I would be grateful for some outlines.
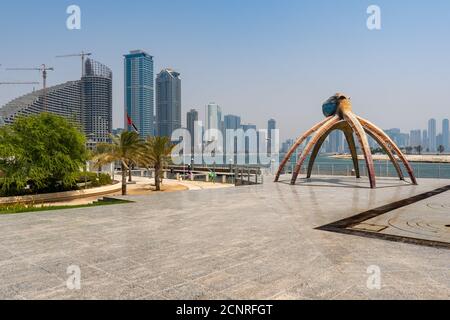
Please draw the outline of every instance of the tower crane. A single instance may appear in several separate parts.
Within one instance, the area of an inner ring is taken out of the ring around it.
[[[38,82],[0,82],[0,85],[37,85],[40,83]]]
[[[77,54],[73,54],[61,55],[55,57],[58,58],[62,58],[77,57],[81,57],[81,64],[82,62],[81,68],[82,78],[85,74],[85,66],[84,61],[85,63],[85,58],[91,56],[92,54],[93,53],[89,53],[82,51],[82,52]]]
[[[50,71],[54,71],[54,67],[48,67],[44,64],[43,63],[40,67],[34,68],[8,68],[5,70],[12,71],[16,70],[23,71],[34,71],[32,70],[38,71],[42,73],[43,83],[43,108],[45,112],[47,109],[47,87],[46,83],[47,77],[47,72]]]

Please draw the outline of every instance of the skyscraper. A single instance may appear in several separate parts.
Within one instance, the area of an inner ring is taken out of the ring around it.
[[[427,130],[423,130],[422,137],[422,144],[423,150],[424,150],[428,149],[428,142],[429,144],[428,136],[428,132]]]
[[[153,57],[141,50],[135,50],[124,56],[125,80],[125,96],[124,100],[125,106],[125,128],[129,131],[138,130],[141,137],[146,137],[154,134],[154,80]]]
[[[171,69],[164,69],[157,75],[156,82],[156,113],[157,135],[170,137],[175,130],[181,128],[181,84],[180,73],[176,72]]]
[[[191,145],[192,153],[194,152],[195,134],[195,124],[198,120],[198,111],[194,109],[191,109],[187,114],[187,119],[186,117],[187,123],[187,125],[186,126],[191,136]]]
[[[187,130],[190,132],[192,139],[194,136],[195,121],[196,123],[198,120],[198,111],[195,109],[191,109],[187,114],[187,126],[186,124]]]
[[[448,153],[450,150],[450,142],[449,133],[450,135],[449,128],[449,121],[448,119],[444,119],[442,123],[442,133],[443,145],[445,149],[445,153],[446,151]]]
[[[209,130],[214,129],[221,131],[222,113],[220,106],[215,103],[209,103],[206,108],[206,113],[205,130]],[[206,140],[210,140],[212,136],[208,136],[207,135]]]
[[[86,59],[84,68],[85,72],[81,80],[82,91],[82,121],[84,130],[89,142],[93,144],[100,142],[106,142],[110,140],[110,135],[112,132],[112,73],[110,69],[104,65],[91,59]]]
[[[437,151],[437,147],[436,136],[437,136],[436,131],[436,120],[434,119],[430,119],[428,123],[428,141],[429,139],[428,147],[430,151],[431,152],[435,152]]]
[[[411,130],[410,135],[410,141],[409,145],[412,147],[417,147],[421,145],[422,145],[422,133],[420,129],[418,130]]]
[[[224,118],[224,125],[226,130],[230,129],[232,130],[236,130],[240,128],[241,126],[241,119],[239,116],[233,115],[226,115]]]
[[[272,146],[274,142],[272,141],[273,137],[273,130],[277,129],[276,128],[276,122],[274,119],[270,119],[268,122],[268,133],[267,150],[267,154],[270,155],[272,154]]]

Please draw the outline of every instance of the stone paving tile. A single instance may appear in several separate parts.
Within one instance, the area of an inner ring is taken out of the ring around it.
[[[252,281],[248,281],[241,284],[231,287],[221,292],[228,296],[232,299],[236,299],[240,300],[242,299],[246,299],[246,297],[251,297],[256,300],[266,300],[282,292],[279,287],[273,286],[270,284],[263,284]]]
[[[399,182],[380,179],[380,189],[353,188],[354,178],[343,181],[348,187],[328,186],[333,182],[314,179],[296,186],[285,183],[173,194],[162,194],[151,197],[129,197],[138,202],[119,206],[89,208],[4,216],[0,216],[0,298],[9,299],[293,299],[368,299],[399,298],[416,299],[433,298],[444,299],[450,296],[449,250],[424,247],[320,231],[315,228],[397,200],[428,191],[444,185],[445,181],[422,180],[419,186],[399,186]],[[68,265],[77,265],[81,267],[82,290],[69,291],[65,284]],[[372,265],[380,266],[382,272],[383,290],[367,290],[367,268]]]
[[[229,288],[234,286],[238,286],[249,280],[243,276],[239,275],[233,275],[223,271],[219,271],[203,277],[197,279],[192,282],[196,283],[208,289],[215,292],[222,291]]]
[[[161,294],[168,299],[173,300],[225,300],[230,299],[226,295],[208,290],[202,286],[193,282],[188,282],[181,285],[173,287],[169,289],[162,291]]]
[[[182,285],[190,281],[181,276],[176,274],[171,273],[169,274],[162,274],[156,277],[149,279],[142,279],[134,282],[149,291],[158,293],[171,288]]]
[[[136,284],[127,283],[122,280],[112,277],[105,276],[107,277],[100,277],[93,279],[82,281],[80,290],[69,290],[65,285],[42,292],[37,296],[37,299],[46,300],[68,299],[83,300],[91,299],[110,300],[117,300],[138,299],[150,295],[151,292],[147,291],[143,287]]]

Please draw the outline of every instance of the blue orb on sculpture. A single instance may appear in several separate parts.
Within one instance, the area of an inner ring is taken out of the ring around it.
[[[332,116],[332,115],[336,114],[338,106],[338,101],[337,103],[336,99],[333,99],[334,97],[325,102],[322,107],[323,113],[325,116],[326,117]]]

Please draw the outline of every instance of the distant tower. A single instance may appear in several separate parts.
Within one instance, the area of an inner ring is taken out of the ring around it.
[[[428,148],[428,142],[429,144],[428,137],[428,132],[427,130],[423,130],[422,137],[422,144],[423,150],[429,149]]]
[[[412,147],[417,147],[420,145],[422,145],[422,134],[421,130],[411,130],[410,135],[410,141],[409,145]]]
[[[329,139],[329,149],[328,147],[329,152],[334,153],[343,153],[344,149],[344,141],[343,143],[344,136],[342,131],[336,130],[332,132],[331,133]]]
[[[172,133],[177,129],[181,128],[181,84],[180,73],[176,72],[171,69],[164,69],[157,75],[156,82],[156,112],[157,134],[159,136],[171,137]]]
[[[187,114],[187,124],[186,126],[191,136],[191,143],[192,155],[194,151],[195,135],[195,123],[198,122],[198,111],[194,109],[191,109]]]
[[[209,103],[206,108],[206,120],[205,122],[206,130],[213,129],[220,129],[220,123],[222,120],[222,114],[221,107],[215,103]]]
[[[233,115],[226,115],[224,118],[224,123],[225,129],[236,130],[240,128],[241,128],[241,119],[239,116]]]
[[[430,152],[435,152],[437,151],[437,147],[436,136],[437,136],[436,131],[436,120],[434,119],[430,119],[428,123],[428,135],[429,145],[428,145]]]
[[[443,144],[446,153],[450,152],[450,142],[449,133],[450,135],[449,128],[449,121],[448,119],[444,119],[442,125],[442,134]]]
[[[125,106],[125,127],[127,131],[134,131],[136,127],[142,137],[152,136],[154,132],[154,66],[153,57],[141,50],[135,50],[124,56],[125,82],[124,80],[125,94],[124,100]]]
[[[209,130],[214,129],[221,130],[222,115],[222,111],[220,106],[215,103],[209,103],[206,108],[206,113],[205,130]],[[209,136],[204,138],[206,138],[206,140],[210,140],[212,138]]]
[[[272,147],[273,143],[272,139],[274,138],[273,135],[273,131],[276,130],[276,122],[274,119],[270,119],[268,122],[268,135],[267,150],[267,154],[270,155],[272,154]]]

